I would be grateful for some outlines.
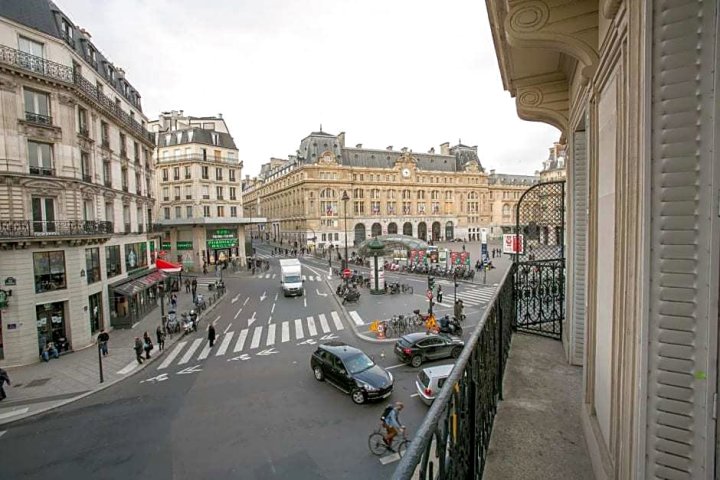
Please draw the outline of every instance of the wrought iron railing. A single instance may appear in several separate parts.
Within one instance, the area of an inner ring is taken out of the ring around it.
[[[145,140],[154,144],[154,134],[148,131],[110,98],[105,95],[93,84],[70,67],[2,45],[0,45],[0,62],[14,66],[47,77],[75,85],[80,93],[111,114],[126,127]]]
[[[29,166],[29,173],[33,175],[55,176],[55,169],[50,167]]]
[[[183,162],[209,162],[207,163],[215,162],[239,165],[239,158],[231,158],[223,156],[221,157],[216,157],[211,155],[207,156],[203,156],[202,154],[188,154],[186,155],[175,155],[165,158],[158,159],[158,163]]]
[[[92,183],[92,176],[88,174],[82,174],[83,181],[88,183]]]
[[[52,125],[52,117],[47,115],[43,115],[38,113],[25,111],[25,117],[26,121],[31,122],[36,124],[47,125]]]
[[[113,223],[108,221],[75,220],[40,221],[20,220],[13,220],[9,221],[0,221],[0,238],[14,238],[33,237],[56,236],[78,236],[111,235],[113,232]]]
[[[502,398],[502,381],[509,349],[515,315],[514,292],[514,265],[505,274],[492,301],[484,312],[440,393],[437,397],[392,476],[393,480],[426,479],[481,479],[484,468],[497,405]]]

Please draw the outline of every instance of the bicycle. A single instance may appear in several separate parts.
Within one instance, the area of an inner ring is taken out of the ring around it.
[[[369,448],[372,453],[377,456],[380,456],[387,452],[392,452],[397,453],[402,458],[410,442],[407,437],[407,432],[403,430],[401,435],[396,435],[393,439],[391,446],[389,448],[385,443],[383,434],[384,428],[382,425],[369,435],[368,442]]]
[[[407,284],[401,284],[400,288],[401,288],[402,293],[406,293],[413,294],[413,287]]]

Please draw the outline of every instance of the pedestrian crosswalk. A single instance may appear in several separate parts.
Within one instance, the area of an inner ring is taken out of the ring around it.
[[[480,286],[476,287],[466,287],[458,290],[457,298],[463,301],[464,306],[477,306],[489,303],[492,299],[496,289],[496,286]],[[443,302],[437,302],[441,305],[453,305],[455,300],[454,292],[451,290],[443,294]]]
[[[222,357],[229,354],[248,353],[258,353],[262,350],[275,347],[293,341],[321,341],[320,337],[324,337],[345,329],[338,312],[332,310],[328,316],[324,313],[265,325],[253,325],[238,331],[229,331],[218,335],[215,346],[210,347],[208,339],[202,338],[197,338],[193,340],[182,340],[177,343],[158,366],[157,370],[164,370],[175,364],[179,366],[186,365],[193,360],[202,361],[207,359],[211,356]],[[359,325],[365,323],[355,311],[350,313],[354,322]]]
[[[252,276],[251,278],[258,279],[279,279],[280,275],[277,273],[263,272]],[[324,282],[327,276],[319,275],[302,275],[302,279],[308,282]]]

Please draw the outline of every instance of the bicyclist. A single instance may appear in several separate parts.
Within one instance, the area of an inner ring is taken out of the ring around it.
[[[385,417],[383,425],[386,430],[384,438],[385,443],[388,449],[392,450],[391,446],[394,438],[397,434],[399,430],[405,431],[405,427],[399,422],[399,413],[404,408],[404,404],[398,400],[394,406]]]

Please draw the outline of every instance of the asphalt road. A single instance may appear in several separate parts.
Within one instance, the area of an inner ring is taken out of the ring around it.
[[[226,278],[229,293],[213,313],[218,338],[213,349],[206,348],[206,323],[139,374],[101,392],[38,417],[8,425],[0,440],[2,478],[132,478],[177,479],[194,478],[289,479],[350,479],[389,478],[396,463],[392,455],[381,460],[368,452],[367,437],[379,422],[380,413],[389,401],[402,400],[407,405],[401,417],[411,435],[421,422],[428,408],[414,397],[416,369],[398,364],[392,353],[392,344],[369,343],[357,339],[322,276],[327,274],[320,261],[306,260],[306,297],[284,298],[280,292],[277,259],[271,259],[272,269],[260,278]],[[357,406],[347,396],[326,383],[316,382],[309,367],[310,354],[322,338],[342,340],[362,348],[395,375],[395,392],[386,402]],[[361,302],[371,304],[378,316],[396,314],[398,306],[384,297],[382,303],[363,298]],[[260,255],[270,251],[261,245]]]

